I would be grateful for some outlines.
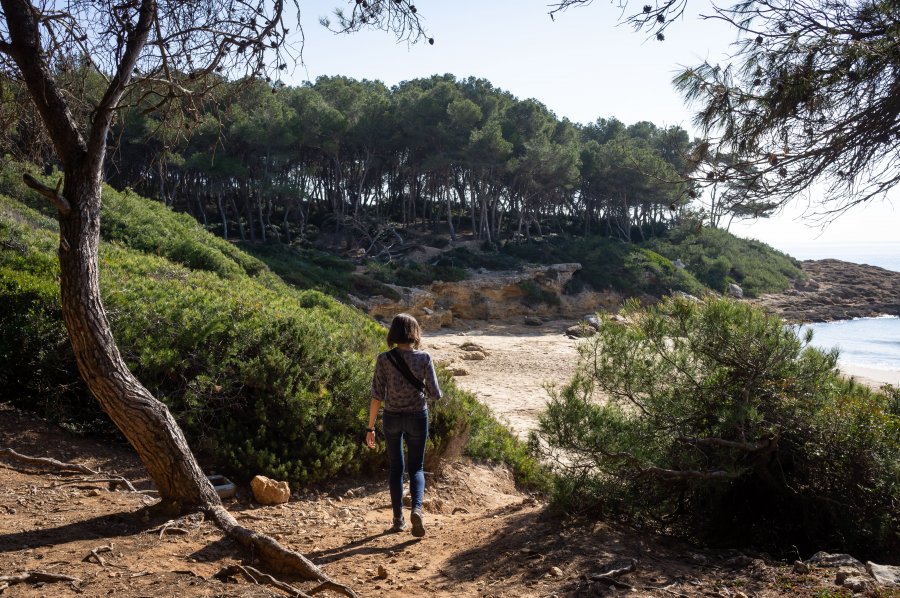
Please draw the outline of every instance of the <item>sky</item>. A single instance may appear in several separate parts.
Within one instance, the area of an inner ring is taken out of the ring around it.
[[[693,133],[690,111],[670,83],[679,68],[705,61],[724,63],[736,32],[720,21],[701,18],[701,14],[712,14],[707,0],[690,1],[685,16],[670,26],[662,43],[619,22],[622,13],[617,1],[601,0],[557,14],[551,21],[547,0],[420,0],[415,4],[435,45],[399,43],[385,32],[361,32],[350,35],[334,35],[319,24],[320,17],[327,17],[342,0],[302,0],[300,20],[305,36],[303,61],[284,82],[295,85],[325,75],[343,75],[359,79],[378,79],[391,86],[410,79],[448,73],[461,78],[478,76],[522,99],[535,97],[559,117],[584,124],[612,116],[628,124],[646,119],[659,126],[678,125]],[[796,203],[774,217],[753,222],[734,223],[730,229],[737,234],[758,239],[782,249],[798,244],[825,244],[837,242],[900,242],[900,191],[893,202],[876,201],[849,211],[826,226],[802,216],[809,213],[809,201]]]

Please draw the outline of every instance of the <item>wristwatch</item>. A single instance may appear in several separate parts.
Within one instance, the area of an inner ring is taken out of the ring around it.
[[[366,428],[367,432],[371,432],[373,433],[375,432],[375,428],[373,427],[371,428]]]

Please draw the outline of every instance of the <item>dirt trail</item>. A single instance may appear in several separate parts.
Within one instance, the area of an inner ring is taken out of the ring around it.
[[[272,535],[290,547],[302,551],[334,577],[352,586],[361,596],[518,597],[604,596],[625,593],[635,596],[713,596],[735,598],[753,596],[820,596],[833,585],[833,569],[797,575],[789,567],[733,551],[713,553],[621,526],[582,519],[559,519],[547,514],[544,504],[516,490],[506,470],[459,461],[429,475],[426,497],[427,536],[419,541],[408,534],[384,534],[391,517],[384,479],[348,479],[334,485],[306,490],[284,505],[264,507],[254,503],[243,491],[226,505],[244,525]],[[141,494],[109,491],[104,484],[9,467],[0,460],[0,596],[6,597],[95,597],[115,595],[120,598],[272,597],[286,595],[243,579],[218,580],[213,576],[228,564],[257,564],[209,523],[198,520],[182,524],[180,533],[160,533],[166,521],[147,510],[153,500]],[[33,417],[0,405],[0,444],[28,455],[62,457],[93,467],[130,475],[140,488],[147,486],[135,455],[125,446],[113,447],[65,434]],[[74,577],[78,582],[20,583],[3,589],[2,577],[37,571]],[[629,566],[636,559],[635,571],[611,579],[600,579],[601,573]],[[295,579],[282,579],[308,591],[313,584]]]
[[[834,570],[818,569],[797,573],[787,564],[735,551],[707,551],[620,525],[581,518],[560,519],[549,514],[543,502],[517,490],[507,469],[459,461],[427,474],[426,509],[427,536],[420,541],[407,534],[384,534],[391,520],[385,477],[349,479],[296,494],[287,505],[264,507],[253,502],[245,488],[225,504],[244,525],[269,534],[311,558],[330,575],[353,587],[362,596],[515,597],[608,596],[625,593],[636,596],[715,596],[725,598],[844,595],[834,581]],[[217,580],[215,573],[230,564],[257,565],[208,521],[183,524],[183,533],[159,533],[165,522],[147,509],[155,500],[140,494],[108,491],[108,485],[6,466],[0,458],[0,577],[39,570],[78,578],[78,583],[20,583],[0,590],[2,598],[59,596],[178,597],[285,596],[276,590],[251,584],[246,579]],[[569,322],[557,321],[534,327],[511,324],[485,324],[466,330],[427,334],[424,345],[438,360],[469,372],[456,378],[459,385],[473,391],[522,436],[535,427],[535,417],[547,400],[544,383],[562,383],[570,378],[577,361],[576,342],[562,334]],[[125,475],[140,489],[149,487],[143,468],[128,445],[111,446],[71,435],[0,403],[0,448],[10,447],[25,455],[54,457]],[[466,341],[485,349],[484,359],[464,359]],[[609,580],[599,575],[628,565],[636,559],[635,571]],[[285,580],[308,591],[313,584],[286,577]],[[900,592],[882,591],[879,598],[900,598]]]

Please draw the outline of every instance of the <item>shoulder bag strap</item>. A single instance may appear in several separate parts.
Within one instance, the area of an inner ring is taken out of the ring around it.
[[[423,381],[416,378],[397,349],[395,348],[386,353],[390,361],[413,386],[420,392],[424,392],[425,388],[425,385]]]

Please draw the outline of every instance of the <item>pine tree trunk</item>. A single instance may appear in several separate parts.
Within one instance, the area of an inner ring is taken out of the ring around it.
[[[98,259],[100,199],[101,187],[98,173],[75,169],[65,172],[64,197],[68,198],[73,207],[69,214],[60,214],[60,279],[62,312],[81,375],[102,407],[133,446],[165,501],[178,504],[182,507],[220,505],[219,498],[196,462],[179,427],[165,405],[156,399],[131,373],[118,351],[99,292]]]

